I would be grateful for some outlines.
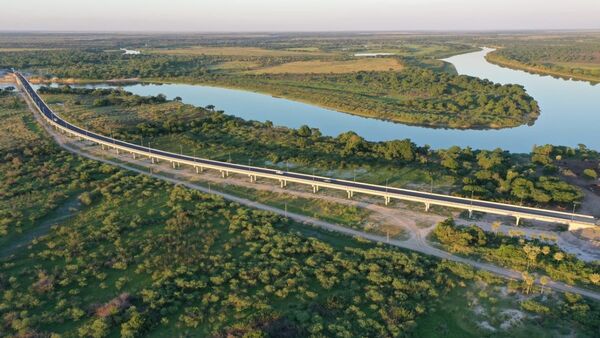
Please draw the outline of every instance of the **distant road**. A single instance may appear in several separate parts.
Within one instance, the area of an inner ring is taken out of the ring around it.
[[[43,116],[53,126],[74,136],[94,142],[121,151],[129,152],[135,155],[146,156],[153,160],[165,160],[173,163],[189,165],[201,170],[207,168],[221,171],[225,177],[231,172],[250,176],[251,180],[261,177],[279,180],[283,188],[289,182],[311,185],[316,193],[319,188],[328,188],[347,191],[349,199],[355,193],[359,193],[380,196],[385,199],[386,204],[392,199],[398,199],[424,203],[427,211],[431,205],[438,205],[466,210],[470,212],[477,211],[515,217],[518,223],[521,218],[566,224],[572,227],[593,227],[599,223],[593,216],[536,208],[452,196],[365,183],[331,178],[288,171],[284,171],[218,161],[178,154],[126,142],[89,131],[69,123],[53,112],[35,91],[25,77],[17,71],[15,74],[21,86]]]

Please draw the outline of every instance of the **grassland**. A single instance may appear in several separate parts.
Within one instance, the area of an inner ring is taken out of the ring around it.
[[[303,74],[326,73],[350,73],[362,71],[399,71],[403,69],[403,65],[396,59],[390,58],[363,58],[359,59],[344,61],[323,61],[319,60],[313,61],[303,61],[291,62],[271,67],[265,67],[251,72],[255,74],[283,74],[288,73]]]
[[[141,49],[145,53],[151,54],[172,55],[184,55],[188,56],[193,55],[231,56],[248,57],[273,57],[296,56],[318,56],[327,55],[327,53],[320,52],[309,49],[310,50],[287,50],[269,49],[253,47],[213,47],[196,46],[192,47],[186,48],[162,49]]]

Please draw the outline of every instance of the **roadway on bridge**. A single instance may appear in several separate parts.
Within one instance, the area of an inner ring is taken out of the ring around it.
[[[533,208],[473,199],[469,199],[445,195],[398,188],[337,179],[300,173],[237,164],[233,163],[217,161],[168,152],[122,141],[80,128],[66,121],[54,113],[39,96],[24,76],[19,73],[15,73],[26,90],[40,111],[49,119],[60,126],[73,132],[97,140],[136,151],[154,154],[169,158],[175,161],[181,160],[197,163],[199,167],[203,164],[217,166],[224,168],[241,170],[259,174],[266,174],[278,176],[283,180],[287,178],[315,181],[315,185],[321,184],[336,185],[350,189],[360,189],[385,194],[396,195],[400,198],[405,197],[429,200],[434,204],[438,202],[444,202],[456,204],[467,210],[473,207],[481,207],[515,213],[526,215],[549,217],[567,222],[573,221],[590,224],[595,224],[595,219],[590,216],[544,209]]]

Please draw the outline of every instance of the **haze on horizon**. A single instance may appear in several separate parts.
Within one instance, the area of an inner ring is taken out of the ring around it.
[[[0,30],[5,31],[194,31],[202,32],[283,31],[391,31],[438,30],[447,31],[470,30],[533,30],[600,29],[600,0],[505,0],[499,1],[477,0],[371,0],[367,1],[343,0],[200,0],[110,0],[96,1],[74,0],[30,0],[26,1],[8,1],[2,4],[4,14],[0,24]]]

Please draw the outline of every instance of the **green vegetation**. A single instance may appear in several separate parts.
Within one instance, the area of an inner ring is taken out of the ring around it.
[[[554,295],[538,287],[528,295],[522,294],[523,284],[515,281],[490,283],[488,279],[479,279],[477,282],[454,290],[430,303],[430,311],[418,320],[413,336],[430,338],[441,337],[457,338],[490,336],[511,338],[516,337],[554,337],[575,336],[579,337],[594,336],[598,325],[598,303],[589,301],[572,294],[562,294]]]
[[[460,265],[307,227],[269,213],[252,210],[213,196],[120,170],[64,152],[45,135],[17,95],[8,94],[0,99],[0,114],[12,127],[0,130],[0,203],[0,214],[8,219],[2,240],[21,241],[40,227],[56,209],[75,198],[82,206],[68,218],[59,221],[25,247],[0,255],[0,333],[9,336],[77,336],[94,337],[117,336],[244,336],[248,337],[357,336],[404,336],[426,332],[449,296],[459,298],[472,285],[502,285],[506,282]],[[319,131],[305,126],[297,130],[273,127],[270,123],[247,122],[207,109],[197,108],[159,96],[142,98],[122,91],[64,88],[41,90],[54,109],[75,122],[124,139],[178,151],[179,144],[212,158],[261,161],[280,166],[287,160],[300,171],[315,167],[321,171],[368,167],[375,169],[372,180],[388,172],[407,172],[426,181],[435,175],[452,178],[459,185],[454,193],[462,193],[460,176],[473,176],[483,169],[501,173],[507,167],[532,180],[541,164],[559,152],[567,156],[588,156],[585,149],[550,148],[536,153],[535,162],[503,152],[483,152],[466,149],[436,151],[416,146],[407,140],[376,143],[367,142],[351,132],[336,138],[320,136]],[[548,313],[554,327],[575,330],[580,336],[593,337],[599,325],[598,304],[569,295]],[[486,331],[451,326],[445,333],[462,337],[479,336]],[[542,311],[549,306],[536,298],[521,306],[528,311]],[[331,211],[333,218],[340,218],[339,209],[323,203],[318,209]],[[353,218],[343,210],[348,224],[363,216],[357,211]],[[303,201],[294,201],[290,206],[302,209]]]
[[[296,130],[274,126],[268,122],[246,121],[207,109],[198,108],[176,101],[168,101],[161,97],[142,98],[119,90],[99,90],[62,87],[58,88],[41,88],[40,91],[57,112],[76,123],[107,135],[111,134],[136,143],[151,142],[152,146],[176,152],[182,151],[213,159],[258,165],[285,166],[290,163],[296,170],[311,173],[314,167],[325,175],[331,175],[331,170],[344,171],[345,178],[352,179],[358,171],[358,179],[371,183],[396,185],[405,181],[408,174],[412,183],[419,183],[429,191],[432,181],[438,188],[443,182],[445,192],[463,196],[536,205],[555,205],[567,208],[584,195],[579,189],[561,180],[550,156],[560,151],[564,153],[564,158],[581,154],[593,153],[584,148],[570,149],[547,146],[537,148],[530,159],[501,150],[483,151],[456,147],[434,151],[425,146],[420,148],[408,140],[399,140],[383,142],[369,142],[352,132],[344,133],[335,138],[322,136],[318,130],[304,126]]]
[[[268,36],[249,39],[231,37],[225,41],[217,37],[200,36],[173,42],[170,37],[158,36],[154,37],[158,47],[142,49],[142,55],[124,55],[113,46],[100,47],[106,42],[99,41],[97,46],[90,46],[88,42],[81,42],[79,46],[65,42],[53,44],[66,48],[47,50],[13,48],[41,46],[25,38],[22,44],[9,43],[5,52],[0,49],[0,67],[12,67],[34,73],[39,81],[47,81],[55,77],[63,81],[100,81],[126,79],[187,82],[241,88],[299,100],[353,114],[389,120],[401,123],[434,127],[465,129],[505,128],[534,123],[540,113],[537,104],[519,85],[501,85],[467,76],[458,76],[451,65],[435,59],[475,49],[471,46],[454,42],[447,38],[426,38],[414,36],[342,36],[337,39],[317,36],[297,38],[292,35],[286,38]],[[392,54],[384,57],[356,57],[354,53],[381,52]],[[140,45],[136,40],[130,40],[133,46]]]
[[[261,74],[227,75],[219,74],[203,79],[202,83],[248,89],[312,103],[329,108],[364,116],[375,117],[408,124],[466,129],[467,128],[493,128],[512,127],[527,123],[533,124],[540,113],[536,102],[528,95],[522,87],[515,85],[497,85],[488,81],[466,76],[459,76],[416,68],[408,68],[400,72],[364,72],[341,74]]]
[[[593,264],[587,264],[579,260],[575,256],[567,254],[554,245],[550,245],[536,240],[528,241],[499,233],[487,233],[476,226],[465,227],[456,225],[451,218],[438,224],[433,233],[434,237],[446,248],[452,252],[476,256],[499,265],[522,271],[536,271],[546,275],[552,279],[566,282],[570,284],[600,285],[600,270],[598,266]]]
[[[0,326],[4,336],[29,336],[58,334],[68,336],[173,336],[188,335],[285,336],[330,335],[396,336],[406,334],[415,328],[415,319],[425,313],[427,301],[452,288],[455,277],[442,262],[305,227],[269,213],[250,210],[215,197],[70,155],[51,142],[33,123],[30,128],[0,132],[21,137],[21,148],[1,148],[3,173],[18,171],[18,180],[12,175],[0,176],[6,194],[2,195],[2,212],[20,213],[6,224],[9,234],[18,233],[17,239],[30,233],[51,210],[53,206],[38,207],[41,203],[60,205],[47,191],[60,188],[64,195],[77,196],[83,206],[77,214],[56,224],[26,247],[0,258]],[[27,110],[12,110],[12,118],[30,122],[31,115]],[[19,226],[19,222],[27,218],[21,215],[34,209],[37,217],[28,217],[32,227]],[[49,186],[40,188],[40,167]],[[25,199],[35,192],[43,201]],[[48,179],[46,171],[55,172],[56,178]]]
[[[535,73],[547,74],[565,78],[571,78],[589,81],[596,83],[600,81],[600,37],[596,34],[589,35],[561,36],[555,36],[531,38],[522,37],[501,43],[503,47],[487,55],[487,60],[500,65],[524,70]]]

